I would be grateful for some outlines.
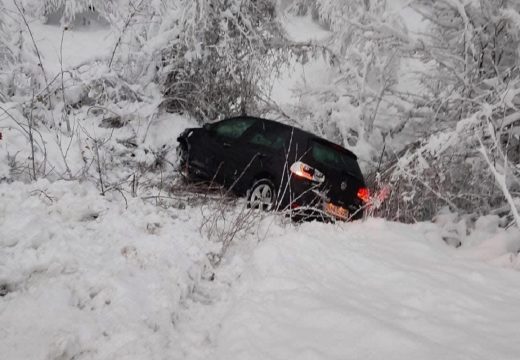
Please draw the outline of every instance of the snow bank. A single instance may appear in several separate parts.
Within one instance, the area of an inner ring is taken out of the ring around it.
[[[31,184],[0,184],[0,352],[5,359],[349,359],[379,358],[392,359],[516,359],[519,353],[520,319],[520,279],[518,272],[500,267],[500,260],[515,249],[506,246],[489,258],[445,245],[441,226],[430,223],[407,225],[378,220],[337,225],[309,223],[298,226],[283,225],[275,215],[268,216],[235,240],[219,269],[212,270],[206,255],[218,249],[218,245],[202,238],[200,231],[204,210],[199,208],[166,209],[148,204],[139,199],[127,198],[128,204],[115,191],[102,198],[90,183],[41,181]],[[479,246],[513,233],[489,233],[493,227],[492,219],[483,219],[477,228],[483,239]],[[151,139],[160,134],[149,133]]]
[[[0,351],[3,359],[58,359],[87,358],[148,359],[157,358],[159,354],[175,354],[176,321],[184,300],[192,291],[207,265],[206,244],[197,231],[197,211],[170,209],[166,210],[129,198],[127,209],[122,198],[101,197],[94,187],[88,183],[40,181],[32,185],[12,184],[0,184],[0,306]]]
[[[520,278],[516,272],[490,266],[484,263],[455,257],[456,250],[443,245],[438,228],[426,224],[411,226],[372,220],[366,223],[345,224],[335,228],[324,224],[305,224],[299,228],[263,242],[254,253],[250,264],[229,299],[228,312],[223,315],[212,358],[223,359],[518,359],[520,344],[516,340],[520,335],[518,302],[520,298]]]

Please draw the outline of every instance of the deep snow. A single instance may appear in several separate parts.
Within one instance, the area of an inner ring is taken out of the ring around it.
[[[103,197],[88,183],[40,181],[27,185],[17,183],[0,185],[0,313],[0,351],[3,359],[278,359],[440,359],[517,359],[520,352],[520,310],[520,275],[512,267],[520,268],[517,258],[505,268],[484,261],[473,253],[448,246],[442,241],[442,228],[434,224],[405,225],[376,219],[346,224],[309,223],[297,226],[288,224],[276,215],[266,216],[235,240],[222,264],[216,269],[211,268],[207,254],[218,250],[219,244],[208,240],[200,230],[204,212],[184,201],[170,203],[177,206],[159,207],[137,198],[128,198],[128,206],[117,193]],[[497,232],[492,244],[519,242],[519,233],[511,230]],[[504,248],[494,255],[514,257],[510,249]]]
[[[128,210],[122,198],[102,197],[94,187],[88,183],[40,181],[31,185],[11,184],[0,184],[0,285],[6,294],[0,298],[0,351],[3,359],[27,359],[116,358],[152,359],[174,350],[175,323],[182,302],[201,276],[201,272],[208,264],[206,253],[210,249],[197,232],[197,213],[157,207],[132,198],[128,198]]]
[[[442,243],[436,227],[424,224],[415,226],[403,225],[373,219],[365,223],[346,224],[336,227],[320,224],[306,224],[293,231],[286,231],[265,241],[255,250],[251,261],[233,293],[228,313],[224,317],[217,341],[216,358],[223,359],[494,359],[519,359],[520,345],[515,339],[520,335],[520,313],[517,308],[520,293],[518,272],[491,267],[481,263],[457,258],[456,252]]]

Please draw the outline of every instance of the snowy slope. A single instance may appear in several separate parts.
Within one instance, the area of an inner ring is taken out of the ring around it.
[[[84,183],[40,181],[31,185],[13,184],[0,186],[0,339],[2,359],[289,359],[440,359],[518,359],[520,344],[515,339],[520,336],[520,278],[517,271],[486,263],[471,254],[446,246],[441,237],[442,230],[435,224],[405,225],[378,220],[337,225],[312,223],[295,226],[284,223],[278,216],[268,216],[236,240],[220,267],[212,269],[206,255],[219,247],[199,232],[203,218],[201,208],[178,206],[164,209],[137,199],[128,198],[128,205],[115,193],[102,198],[94,187]],[[503,232],[502,236],[519,239],[518,232]]]
[[[217,271],[217,284],[200,284],[204,294],[213,292],[214,302],[191,302],[189,315],[179,325],[188,340],[186,359],[491,359],[518,359],[520,344],[515,340],[520,334],[520,313],[516,307],[520,297],[518,272],[489,265],[461,255],[458,251],[445,245],[441,239],[439,228],[431,224],[405,225],[375,220],[337,226],[313,223],[296,228],[283,228],[270,224],[269,236],[257,246],[254,240],[249,241],[250,252],[243,250]],[[234,284],[229,292],[224,290],[230,282]]]
[[[206,253],[212,249],[201,237],[198,231],[200,211],[184,211],[171,207],[165,210],[136,199],[128,198],[128,209],[121,197],[100,196],[97,189],[89,183],[40,181],[32,185],[12,184],[0,184],[0,321],[0,357],[5,360],[30,359],[126,359],[144,359],[161,358],[160,354],[175,353],[175,322],[181,309],[181,304],[190,293],[208,264]]]
[[[372,220],[366,223],[347,224],[336,228],[321,224],[307,224],[298,229],[266,241],[255,251],[251,263],[232,296],[230,310],[224,317],[216,351],[218,359],[489,359],[518,359],[520,344],[516,340],[520,334],[520,313],[516,307],[520,298],[520,278],[517,272],[494,268],[478,262],[456,259],[454,251],[441,244],[436,227],[426,225],[410,226],[389,223],[379,220]]]

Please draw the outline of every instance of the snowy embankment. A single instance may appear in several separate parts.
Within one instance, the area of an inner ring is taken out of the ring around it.
[[[0,351],[2,359],[93,359],[122,358],[150,359],[175,350],[175,325],[182,303],[191,292],[208,264],[206,253],[210,251],[208,243],[203,241],[197,230],[199,210],[190,212],[173,208],[164,209],[128,197],[128,209],[121,197],[102,197],[94,186],[87,183],[40,181],[30,185],[0,184],[0,324]]]
[[[410,358],[431,359],[518,359],[520,327],[520,277],[517,271],[500,267],[475,258],[475,253],[447,246],[442,240],[440,227],[433,224],[404,225],[373,219],[363,222],[336,225],[313,223],[296,226],[285,224],[276,216],[268,216],[235,241],[220,267],[212,270],[206,255],[217,249],[217,245],[205,239],[199,231],[203,216],[200,209],[186,206],[163,208],[129,197],[128,206],[116,193],[102,198],[94,187],[86,183],[41,181],[30,185],[14,184],[0,186],[0,324],[0,352],[5,359],[280,359]],[[501,232],[492,239],[495,244],[519,245],[516,231]],[[500,254],[509,253],[507,247],[502,247]]]
[[[443,244],[437,227],[430,224],[404,225],[373,219],[365,223],[361,222],[334,227],[322,224],[306,224],[293,231],[287,231],[264,242],[255,250],[252,259],[230,299],[229,311],[223,318],[216,351],[219,359],[409,359],[518,359],[520,344],[516,339],[520,336],[518,302],[520,298],[520,277],[518,272],[495,267],[461,256],[459,252]]]

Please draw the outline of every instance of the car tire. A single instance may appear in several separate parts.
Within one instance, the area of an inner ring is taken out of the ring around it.
[[[260,209],[265,211],[269,211],[273,209],[276,202],[276,189],[272,181],[268,179],[264,178],[255,181],[248,192],[248,206],[251,208]]]

